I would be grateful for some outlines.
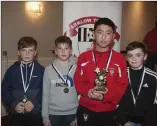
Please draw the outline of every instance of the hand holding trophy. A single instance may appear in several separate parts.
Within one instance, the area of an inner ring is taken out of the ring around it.
[[[98,67],[97,67],[95,71],[96,75],[95,82],[95,90],[98,91],[102,91],[104,94],[108,92],[108,89],[106,87],[106,78],[107,70],[104,68],[101,72]]]

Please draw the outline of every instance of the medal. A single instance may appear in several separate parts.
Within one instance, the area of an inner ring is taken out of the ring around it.
[[[24,103],[26,103],[27,99],[25,98],[21,101]]]
[[[53,63],[52,66],[58,75],[62,80],[64,83],[64,90],[63,88],[64,93],[68,93],[69,92],[68,83],[67,84],[68,79],[68,75],[71,71],[74,65],[71,65],[68,71],[66,79],[66,81],[63,76],[60,72]]]
[[[27,99],[25,95],[23,99],[22,98],[22,103],[26,103],[27,101]]]
[[[68,93],[69,91],[70,90],[66,87],[65,89],[64,87],[64,93]]]

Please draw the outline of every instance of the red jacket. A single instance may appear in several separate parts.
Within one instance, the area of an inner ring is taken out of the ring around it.
[[[79,102],[79,104],[93,111],[98,112],[102,112],[111,111],[116,109],[116,106],[119,102],[121,98],[124,93],[126,88],[128,85],[128,81],[126,67],[126,62],[123,55],[113,50],[112,51],[112,55],[110,63],[108,69],[109,72],[107,74],[107,85],[108,91],[104,96],[104,100],[102,101],[88,99],[88,91],[92,88],[94,87],[94,80],[96,76],[95,72],[94,72],[96,68],[96,64],[94,63],[93,56],[93,51],[91,50],[81,53],[78,59],[77,68],[74,77],[75,86],[77,91],[81,96]],[[97,64],[101,71],[106,65],[106,64],[108,57],[110,51],[106,52],[97,52],[95,53]]]

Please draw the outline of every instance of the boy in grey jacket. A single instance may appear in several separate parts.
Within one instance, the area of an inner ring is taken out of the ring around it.
[[[46,67],[44,74],[43,83],[43,87],[42,114],[44,126],[70,126],[74,124],[75,120],[75,116],[78,105],[77,94],[73,80],[73,76],[76,68],[76,58],[75,58],[71,56],[72,50],[72,42],[69,37],[63,36],[59,36],[55,41],[55,53],[57,57],[53,62],[53,63]]]

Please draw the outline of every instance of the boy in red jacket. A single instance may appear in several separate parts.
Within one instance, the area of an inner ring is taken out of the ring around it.
[[[77,116],[78,126],[114,126],[116,125],[115,120],[115,113],[116,107],[118,104],[122,96],[123,95],[128,84],[128,81],[126,69],[126,63],[124,58],[123,55],[113,50],[112,50],[111,46],[114,39],[115,33],[115,24],[110,19],[106,18],[101,18],[95,23],[94,28],[94,42],[95,46],[94,46],[93,50],[89,50],[79,55],[77,67],[74,77],[74,81],[76,88],[77,91],[80,95],[79,106],[77,112]],[[105,89],[95,85],[102,85],[103,83],[106,87]]]

